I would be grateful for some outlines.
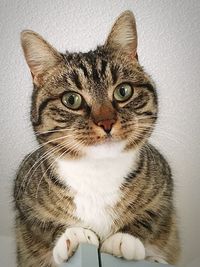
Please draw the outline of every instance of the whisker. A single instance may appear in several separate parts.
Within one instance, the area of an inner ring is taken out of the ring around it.
[[[27,184],[28,186],[30,180],[32,177],[32,176],[40,165],[38,163],[49,154],[52,150],[55,150],[57,146],[55,147],[54,147],[44,152],[41,156],[32,166],[25,175],[23,179],[17,194],[17,198],[18,196],[21,191],[22,187],[23,187],[26,180],[29,174],[34,168],[37,164],[39,165],[38,166],[32,174],[28,179],[26,187],[27,187]],[[32,153],[33,154],[35,151]]]
[[[39,132],[35,132],[36,137],[37,136],[42,135],[48,133],[55,133],[59,132],[72,131],[72,129],[66,129],[68,128],[64,129],[61,129],[49,130],[42,132],[37,131]]]
[[[73,148],[77,148],[80,143],[80,141],[75,141],[77,142],[72,145],[72,144],[74,140],[74,139],[70,140],[66,140],[64,141],[60,144],[59,144],[54,148],[46,152],[49,152],[47,153],[40,158],[34,165],[37,165],[35,164],[39,163],[36,167],[33,172],[29,178],[29,180],[26,187],[28,186],[29,182],[30,182],[32,177],[38,168],[42,165],[44,161],[50,158],[51,158],[52,155],[55,151],[56,153],[63,149],[63,145],[70,145],[70,146],[66,151],[66,153],[69,153],[69,151],[75,149]],[[73,137],[71,138],[75,137],[72,135],[68,135],[68,137]],[[82,143],[83,145],[83,140]]]
[[[42,176],[38,184],[37,190],[36,193],[36,199],[38,196],[39,187],[45,175],[48,171],[56,162],[58,159],[62,158],[65,154],[69,152],[67,149],[66,151],[65,151],[52,162]],[[84,141],[80,142],[78,142],[74,144],[70,147],[71,150],[76,149],[79,145],[84,143]]]
[[[32,173],[27,182],[27,186],[33,175],[36,171],[46,159],[50,158],[51,157],[47,157],[53,152],[56,152],[58,146],[59,147],[62,143],[66,142],[66,144],[70,144],[70,141],[68,140],[64,140],[66,141],[61,142],[61,144],[59,144],[54,147],[50,149],[49,149],[42,154],[40,158],[36,161],[26,174],[19,189],[19,193],[18,191],[17,196],[18,196],[20,192],[22,187],[23,187],[24,183],[26,180],[31,171],[34,169],[33,173]],[[54,142],[56,140],[58,140],[63,139],[69,137],[75,137],[72,135],[67,135],[54,139]],[[35,151],[31,153],[32,154],[36,151],[35,149]],[[49,140],[52,142],[53,140]],[[46,144],[48,143],[50,142],[46,142]],[[29,156],[30,157],[32,155],[29,155]],[[26,161],[28,158],[27,156]],[[39,164],[38,165],[38,166],[35,165]],[[42,148],[44,145],[43,143],[43,145]],[[33,168],[36,167],[35,169]]]
[[[28,158],[32,156],[36,151],[42,148],[46,145],[51,143],[62,139],[67,137],[67,135],[64,136],[52,139],[42,144],[41,144],[34,150],[26,156],[20,165],[19,168],[23,165],[24,165],[24,162],[28,160]]]
[[[35,196],[36,200],[38,197],[38,193],[40,185],[45,175],[52,166],[56,160],[60,158],[69,151],[66,151],[68,150],[64,151],[61,155],[56,158],[57,159],[53,161],[53,164],[52,162],[43,174],[39,181],[36,192]],[[58,152],[63,149],[61,148],[56,152]]]

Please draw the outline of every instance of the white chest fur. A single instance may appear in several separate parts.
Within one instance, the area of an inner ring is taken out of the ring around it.
[[[135,168],[138,153],[133,151],[131,152],[122,152],[123,148],[123,144],[109,144],[94,146],[87,149],[85,158],[77,160],[57,160],[58,168],[58,172],[60,177],[73,191],[75,195],[74,200],[76,207],[76,215],[82,222],[84,227],[87,227],[93,230],[102,238],[106,237],[109,234],[113,220],[115,215],[109,212],[109,207],[114,205],[120,198],[120,186],[129,172]]]

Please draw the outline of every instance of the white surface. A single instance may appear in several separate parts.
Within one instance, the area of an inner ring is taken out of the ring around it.
[[[1,145],[0,208],[0,235],[11,235],[12,217],[11,204],[11,187],[13,176],[20,161],[25,154],[36,146],[29,121],[29,110],[31,90],[31,78],[20,48],[19,34],[22,29],[29,28],[41,34],[60,51],[71,50],[81,50],[85,51],[96,46],[104,41],[116,17],[124,10],[130,9],[135,13],[138,27],[139,47],[139,55],[140,61],[155,80],[158,88],[160,103],[160,121],[153,139],[156,144],[164,151],[172,165],[175,178],[177,204],[179,208],[183,247],[183,261],[186,263],[198,261],[200,242],[200,233],[199,229],[200,219],[200,184],[199,175],[200,171],[199,156],[200,144],[199,140],[200,132],[200,78],[200,37],[199,33],[200,23],[200,0],[178,0],[174,1],[146,0],[135,1],[131,0],[94,0],[86,1],[70,0],[50,1],[0,0],[0,21],[1,41],[0,60],[1,64],[0,81],[1,128],[0,141]],[[1,266],[11,266],[5,264]]]

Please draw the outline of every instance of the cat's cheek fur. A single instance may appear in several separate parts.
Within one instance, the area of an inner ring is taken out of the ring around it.
[[[59,237],[54,247],[53,252],[53,258],[56,264],[60,265],[61,264],[65,261],[67,261],[73,254],[76,250],[79,244],[82,243],[87,243],[92,244],[98,247],[99,243],[98,239],[94,232],[88,229],[86,229],[79,227],[70,227],[72,228],[67,228],[65,232]]]
[[[145,249],[143,243],[137,238],[129,234],[125,233],[116,233],[104,241],[101,247],[101,252],[103,252],[111,254],[118,257],[122,257],[128,260],[143,260],[145,257]]]

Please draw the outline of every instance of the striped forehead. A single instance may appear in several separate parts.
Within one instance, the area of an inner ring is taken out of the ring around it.
[[[112,63],[112,61],[107,58],[95,55],[96,54],[91,52],[86,54],[77,54],[71,55],[66,57],[67,64],[69,68],[65,76],[65,80],[71,85],[76,87],[78,89],[83,91],[85,84],[92,85],[94,84],[99,86],[108,85],[113,85],[117,82],[119,74],[119,70],[118,66]]]

